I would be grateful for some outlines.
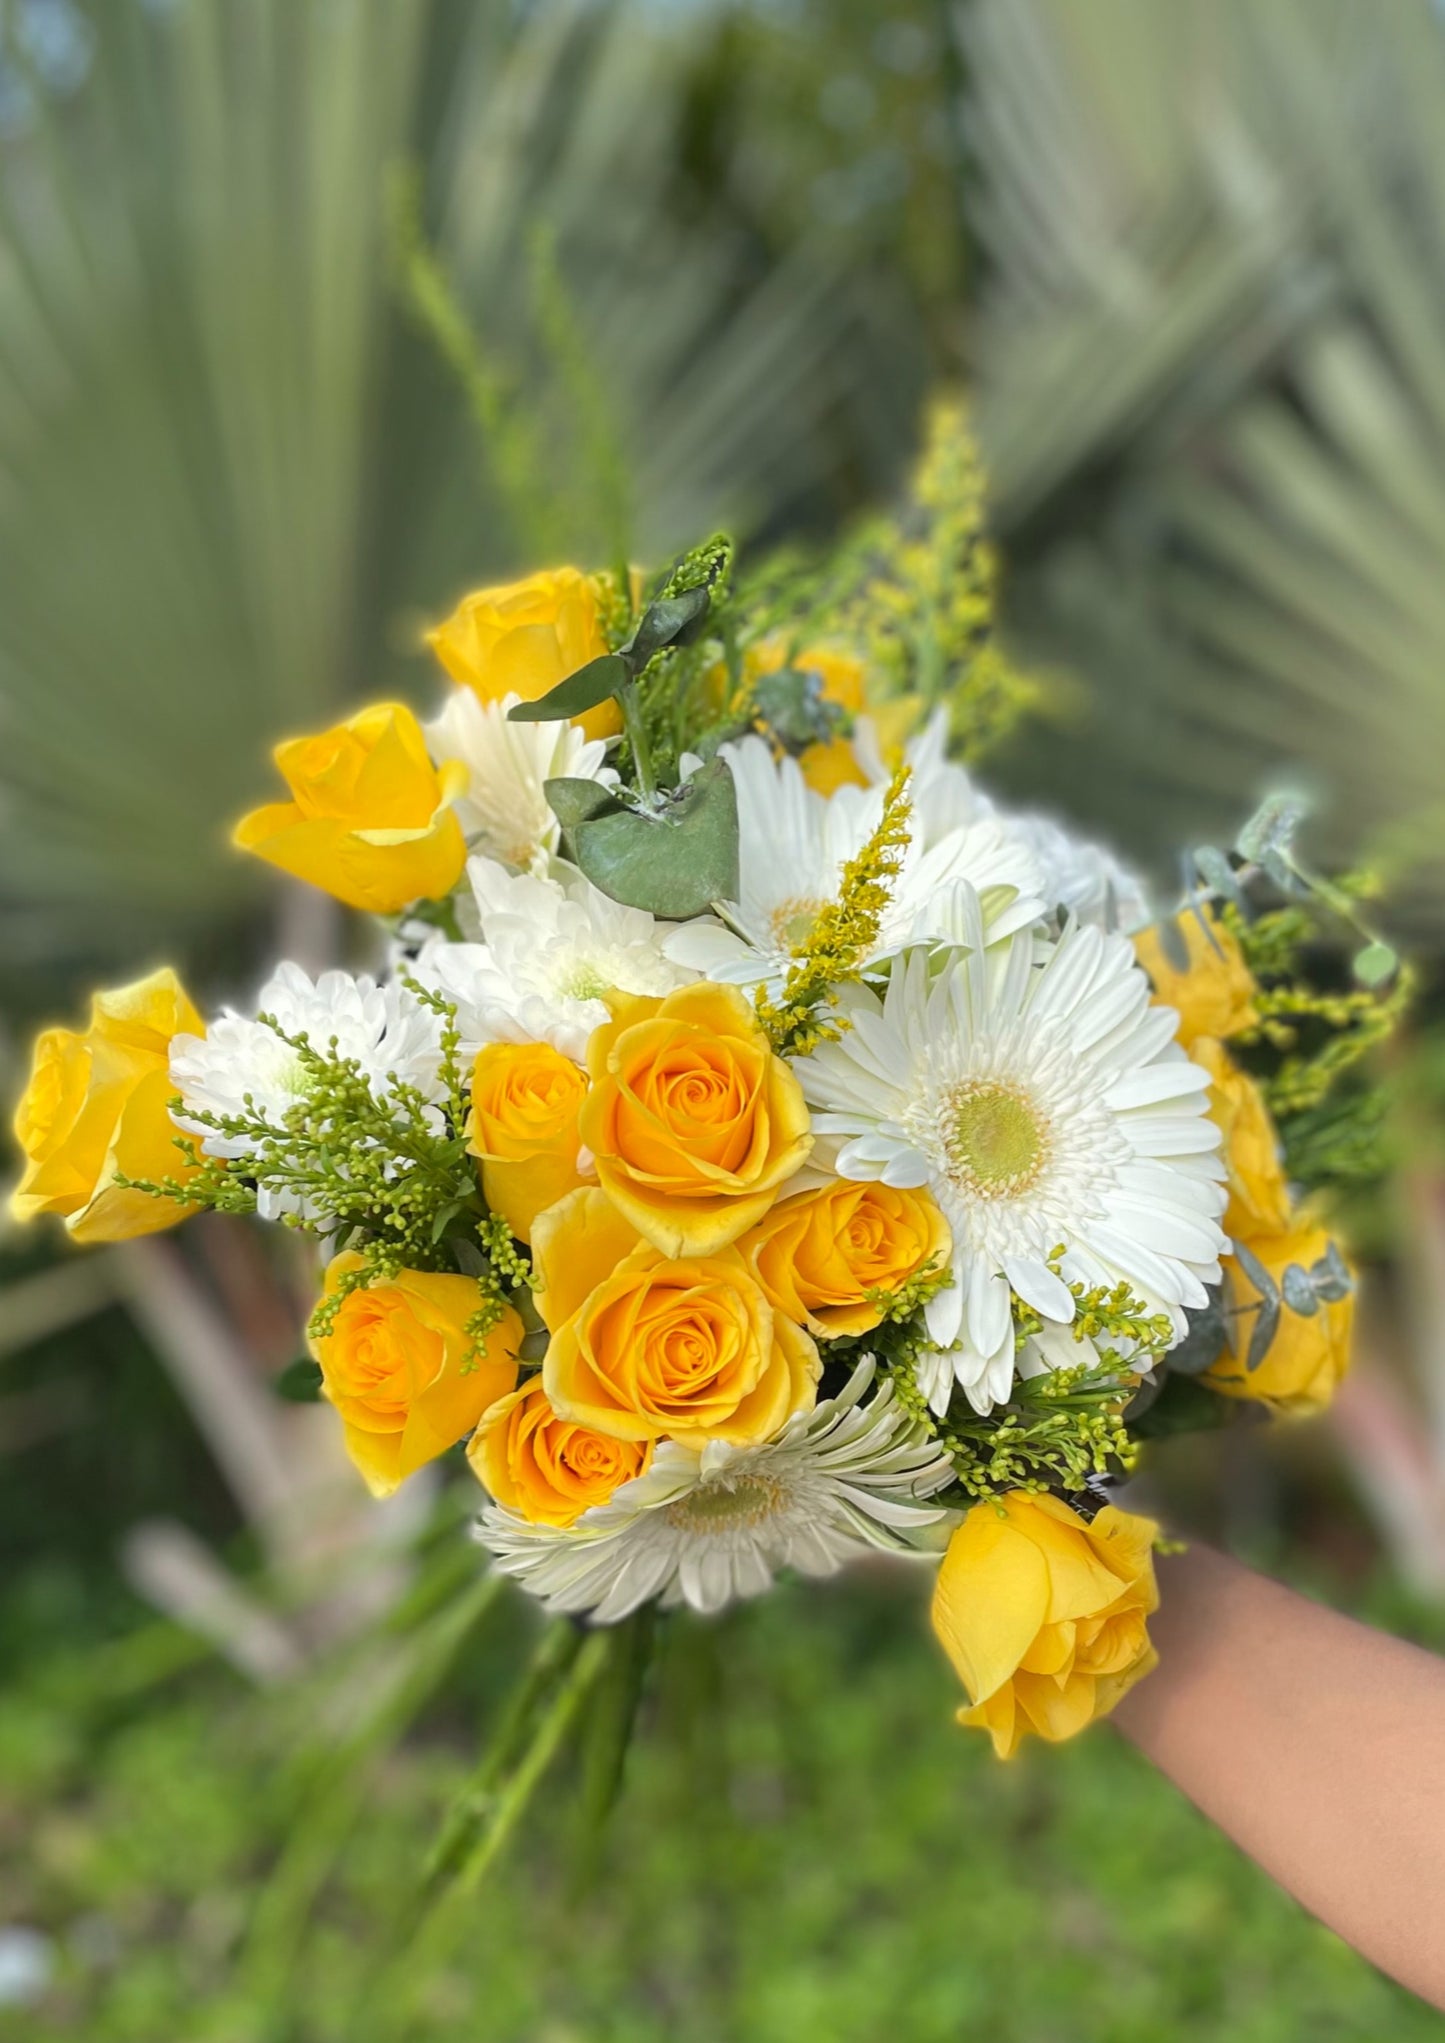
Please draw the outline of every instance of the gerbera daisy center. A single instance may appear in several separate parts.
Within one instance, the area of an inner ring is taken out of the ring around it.
[[[793,951],[803,944],[811,934],[819,916],[828,903],[821,899],[806,897],[788,897],[777,904],[771,911],[770,924],[775,943],[780,951]]]
[[[1001,1199],[1016,1196],[1036,1183],[1050,1155],[1049,1132],[1029,1094],[1003,1080],[967,1079],[950,1089],[941,1115],[949,1174],[955,1184],[978,1198]]]
[[[786,1496],[782,1483],[760,1475],[745,1475],[726,1483],[702,1484],[666,1508],[667,1523],[680,1530],[715,1533],[731,1529],[746,1529],[761,1525],[774,1515]]]

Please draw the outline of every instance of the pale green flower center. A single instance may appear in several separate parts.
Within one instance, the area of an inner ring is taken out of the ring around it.
[[[771,1478],[756,1474],[741,1476],[728,1483],[710,1483],[693,1490],[666,1509],[667,1522],[677,1529],[702,1533],[751,1528],[764,1523],[777,1512],[786,1497],[783,1485]]]
[[[564,976],[558,989],[563,997],[581,1001],[600,999],[609,989],[612,983],[593,963],[578,963]]]
[[[779,950],[791,952],[797,950],[812,933],[818,918],[827,904],[824,900],[804,897],[790,897],[777,904],[771,913],[770,924],[774,940]]]
[[[968,1079],[952,1087],[945,1101],[943,1119],[949,1174],[955,1185],[977,1197],[1000,1200],[1028,1190],[1037,1180],[1049,1158],[1049,1135],[1031,1098],[1022,1089],[1000,1080]]]

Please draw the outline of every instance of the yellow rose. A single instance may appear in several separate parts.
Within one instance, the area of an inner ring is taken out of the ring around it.
[[[775,1308],[823,1339],[860,1334],[878,1325],[883,1314],[866,1294],[896,1291],[926,1265],[946,1268],[953,1248],[948,1222],[925,1191],[837,1180],[818,1189],[783,1198],[739,1243]]]
[[[1211,1074],[1210,1113],[1222,1135],[1230,1202],[1221,1224],[1232,1239],[1250,1241],[1255,1235],[1279,1233],[1289,1224],[1289,1193],[1281,1159],[1279,1139],[1263,1095],[1255,1081],[1235,1064],[1224,1044],[1214,1037],[1200,1036],[1190,1046],[1191,1059]]]
[[[450,617],[426,637],[451,680],[474,691],[486,703],[513,693],[528,701],[538,699],[572,673],[611,650],[603,633],[598,578],[568,567],[538,573],[512,584],[479,590],[465,597]],[[619,705],[609,699],[577,720],[589,739],[609,737],[621,729]]]
[[[1327,1407],[1350,1364],[1354,1309],[1354,1291],[1331,1303],[1321,1302],[1313,1316],[1300,1315],[1284,1304],[1276,1333],[1260,1366],[1251,1372],[1245,1364],[1254,1314],[1248,1313],[1240,1322],[1240,1355],[1228,1346],[1201,1379],[1212,1389],[1226,1396],[1266,1403],[1283,1412],[1304,1416]],[[1279,1285],[1291,1263],[1307,1271],[1327,1254],[1332,1239],[1325,1228],[1307,1214],[1300,1214],[1284,1233],[1251,1240],[1247,1246]],[[1224,1258],[1227,1289],[1235,1306],[1247,1308],[1257,1302],[1260,1294],[1235,1257]]]
[[[652,1460],[652,1443],[618,1439],[559,1417],[549,1402],[541,1378],[536,1376],[488,1409],[466,1451],[472,1469],[494,1500],[532,1522],[566,1528],[588,1509],[606,1503],[621,1484],[645,1472]]]
[[[594,1030],[587,1049],[592,1088],[580,1114],[581,1139],[593,1154],[602,1188],[637,1231],[667,1256],[710,1254],[734,1241],[768,1211],[780,1186],[800,1168],[810,1149],[809,1116],[798,1082],[786,1063],[773,1053],[746,997],[734,987],[698,983],[658,998],[610,995],[613,1021]]]
[[[484,1047],[473,1064],[472,1107],[466,1129],[470,1151],[481,1160],[483,1189],[487,1204],[506,1221],[514,1236],[529,1243],[535,1215],[583,1183],[578,1170],[578,1116],[588,1081],[576,1064],[547,1043],[530,1042],[521,1044],[499,1043]]]
[[[1202,911],[1214,936],[1213,944],[1195,914],[1180,915],[1177,925],[1188,952],[1188,968],[1181,972],[1166,956],[1157,929],[1147,929],[1134,938],[1136,956],[1152,982],[1157,1001],[1175,1008],[1181,1017],[1177,1040],[1188,1049],[1199,1036],[1227,1039],[1250,1029],[1258,1019],[1252,1002],[1256,988],[1236,939],[1210,908]]]
[[[932,1607],[933,1626],[972,1701],[958,1721],[988,1730],[999,1757],[1010,1758],[1030,1731],[1053,1743],[1066,1739],[1111,1709],[1135,1682],[1157,1663],[1145,1624],[1158,1601],[1152,1558],[1156,1525],[1107,1505],[1091,1523],[1053,1495],[1016,1492],[974,1505],[954,1533],[939,1572]]]
[[[389,1282],[351,1291],[342,1302],[329,1333],[312,1340],[311,1350],[322,1371],[324,1393],[342,1418],[346,1450],[375,1496],[390,1495],[410,1475],[470,1433],[486,1410],[514,1387],[523,1329],[519,1317],[509,1306],[477,1352],[466,1326],[481,1304],[475,1280],[460,1275],[404,1270]],[[360,1266],[360,1257],[348,1251],[332,1259],[325,1274],[325,1296],[334,1294],[341,1278]]]
[[[774,1310],[742,1255],[732,1247],[707,1256],[669,1260],[643,1241],[600,1191],[581,1189],[539,1216],[533,1240],[537,1304],[551,1332],[542,1374],[547,1396],[559,1416],[620,1439],[643,1442],[669,1436],[697,1449],[711,1439],[746,1446],[768,1439],[795,1413],[812,1407],[821,1366],[810,1336]]]
[[[380,914],[395,913],[418,899],[444,897],[456,883],[466,861],[466,842],[450,805],[468,784],[468,769],[458,760],[434,767],[413,711],[403,705],[383,704],[370,707],[323,734],[282,742],[273,754],[293,799],[255,809],[235,826],[233,842],[358,909]]]
[[[94,995],[89,1028],[83,1033],[60,1028],[46,1030],[36,1041],[30,1078],[13,1125],[26,1168],[10,1200],[11,1212],[21,1222],[47,1213],[61,1217],[75,1241],[102,1242],[126,1239],[171,1227],[192,1209],[115,1184],[117,1173],[138,1179],[187,1178],[194,1168],[174,1145],[179,1133],[167,1110],[175,1091],[168,1069],[169,1046],[175,1034],[204,1034],[204,1024],[172,971],[165,968],[134,984]]]

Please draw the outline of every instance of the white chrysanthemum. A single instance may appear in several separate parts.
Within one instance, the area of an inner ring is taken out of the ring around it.
[[[660,997],[696,976],[663,955],[663,929],[649,913],[614,902],[572,867],[554,864],[555,878],[510,874],[494,861],[478,858],[468,863],[471,899],[458,902],[459,918],[480,940],[460,943],[434,940],[423,949],[413,968],[416,979],[455,1005],[462,1049],[468,1055],[492,1041],[546,1041],[581,1064],[590,1033],[610,1018],[600,995],[609,989]]]
[[[722,749],[736,786],[740,839],[739,901],[724,905],[725,922],[708,916],[680,926],[667,940],[668,955],[717,981],[776,988],[787,975],[794,948],[807,936],[822,909],[837,898],[842,867],[862,849],[883,817],[883,789],[843,787],[826,797],[809,788],[795,759],[775,759],[765,739],[751,736]],[[990,940],[998,940],[1033,922],[1045,912],[1041,870],[1031,851],[987,816],[929,840],[914,830],[900,864],[874,956],[880,959],[913,942],[956,939],[961,882],[968,882],[982,901]]]
[[[613,784],[618,776],[604,765],[605,742],[586,739],[579,727],[568,721],[512,723],[506,714],[521,698],[514,693],[485,704],[467,687],[454,688],[440,715],[423,730],[434,761],[460,760],[469,770],[469,787],[454,807],[469,845],[478,852],[521,870],[536,870],[558,846],[559,826],[545,796],[544,783],[550,778],[579,778]]]
[[[863,1404],[875,1368],[867,1356],[838,1396],[791,1420],[773,1442],[745,1449],[712,1442],[696,1455],[671,1442],[660,1443],[651,1468],[565,1530],[532,1524],[496,1505],[485,1510],[477,1534],[504,1570],[554,1611],[589,1614],[598,1622],[616,1622],[653,1597],[708,1612],[765,1590],[780,1567],[825,1577],[868,1550],[908,1550],[945,1513],[927,1501],[952,1478],[951,1463],[931,1437],[897,1405],[891,1382]]]
[[[285,1034],[326,1055],[334,1040],[339,1056],[356,1061],[376,1098],[385,1098],[396,1080],[409,1084],[434,1104],[442,1100],[440,1024],[437,1016],[400,985],[378,986],[374,980],[337,971],[324,972],[315,983],[299,965],[284,961],[258,995],[257,1013],[271,1016]],[[170,1073],[187,1109],[219,1116],[258,1116],[278,1128],[289,1110],[307,1095],[308,1072],[299,1052],[267,1023],[229,1009],[209,1025],[206,1036],[177,1035],[170,1048]],[[255,1150],[248,1137],[223,1135],[181,1112],[177,1124],[198,1136],[204,1152],[220,1158],[245,1158]],[[258,1190],[258,1209],[265,1218],[310,1210],[298,1199],[263,1185]]]
[[[1208,1076],[1173,1041],[1178,1016],[1155,1005],[1126,938],[1075,925],[1044,946],[1030,933],[985,951],[977,909],[971,949],[942,959],[916,950],[896,963],[883,998],[860,986],[844,992],[850,1031],[794,1066],[814,1111],[813,1130],[843,1176],[928,1188],[950,1221],[955,1245],[953,1280],[926,1307],[930,1335],[947,1351],[919,1376],[933,1407],[942,1412],[955,1378],[981,1414],[1006,1395],[1015,1373],[1010,1286],[1049,1323],[1066,1327],[1075,1313],[1067,1282],[1128,1284],[1153,1312],[1167,1311],[1182,1336],[1186,1307],[1206,1304],[1206,1285],[1218,1281],[1224,1199],[1218,1131],[1207,1115]],[[1062,1281],[1047,1264],[1057,1246],[1063,1246]]]
[[[1145,881],[1104,846],[1076,836],[1045,814],[1011,810],[988,797],[964,768],[947,757],[947,714],[940,709],[904,750],[913,774],[910,790],[916,822],[925,850],[957,830],[990,821],[1011,840],[1024,847],[1036,863],[1047,903],[1082,922],[1132,934],[1154,920]],[[876,785],[890,778],[870,721],[860,718],[854,744],[861,766]]]

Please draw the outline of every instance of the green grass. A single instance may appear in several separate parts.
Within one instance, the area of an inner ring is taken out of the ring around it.
[[[362,1821],[307,1935],[302,1963],[269,2008],[258,2004],[241,1960],[252,1893],[277,1836],[276,1755],[253,1704],[215,1671],[182,1677],[136,1704],[96,1703],[84,1651],[52,1656],[0,1705],[0,1918],[40,1923],[60,1941],[62,1974],[45,2005],[0,2018],[0,2039],[124,2043],[572,2043],[956,2043],[1158,2043],[1161,2038],[1273,2043],[1445,2037],[1445,2022],[1387,1984],[1292,1905],[1107,1731],[1004,1768],[950,1720],[954,1696],[912,1588],[891,1575],[826,1590],[789,1588],[716,1626],[672,1626],[597,1878],[575,1895],[575,1794],[564,1776],[532,1815],[517,1858],[460,1912],[449,1947],[390,2000],[377,1991],[370,1964],[423,1853],[504,1657],[523,1643],[515,1616],[479,1648],[443,1712],[372,1778]]]

